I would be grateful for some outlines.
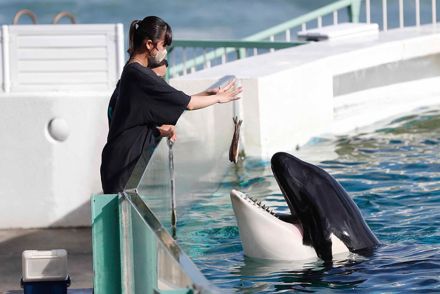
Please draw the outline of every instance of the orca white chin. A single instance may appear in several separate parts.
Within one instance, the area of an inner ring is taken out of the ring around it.
[[[301,225],[287,222],[282,220],[269,208],[250,198],[243,193],[236,190],[232,190],[230,195],[233,208],[237,221],[245,256],[262,259],[295,261],[317,258],[316,252],[314,248],[303,244],[303,232]],[[332,234],[332,250],[334,254],[338,253],[349,252],[348,248],[336,237]]]

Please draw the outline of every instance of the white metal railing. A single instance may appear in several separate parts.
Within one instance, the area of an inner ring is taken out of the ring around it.
[[[391,5],[396,1],[386,0],[379,0],[377,1],[365,0],[365,22],[368,23],[374,22],[381,23],[381,27],[384,32],[391,28],[389,20],[393,18],[398,18],[398,28],[402,28],[410,26],[405,24],[406,16],[412,12],[408,9],[413,9],[413,19],[415,27],[419,27],[423,24],[427,24],[431,23],[434,27],[437,23],[437,0],[398,0],[397,6],[398,8],[398,15],[391,14]],[[381,11],[380,15],[381,19],[372,19],[372,14],[378,6],[380,6]],[[430,19],[427,20],[428,14],[422,14],[422,8],[429,9],[431,10]],[[382,2],[377,6],[373,5],[378,3],[378,2]]]
[[[339,0],[313,11],[243,39],[242,42],[262,41],[275,42],[297,42],[297,32],[345,22],[355,22],[378,23],[382,31],[386,31],[392,28],[402,28],[410,26],[418,27],[424,24],[431,23],[436,25],[437,21],[436,0]],[[233,41],[228,41],[230,46],[218,47],[201,47],[195,43],[200,41],[195,40],[193,45],[187,40],[177,40],[174,45],[173,53],[169,55],[171,67],[169,73],[171,77],[183,75],[238,59],[263,53],[276,51],[276,47],[268,49],[254,48],[245,48],[233,44]]]

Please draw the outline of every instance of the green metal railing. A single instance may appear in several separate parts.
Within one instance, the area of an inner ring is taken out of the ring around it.
[[[348,16],[342,20],[356,23],[362,21],[369,23],[373,22],[377,23],[382,31],[386,31],[390,28],[402,28],[413,25],[417,27],[425,23],[430,23],[435,26],[438,20],[437,11],[437,0],[409,0],[405,1],[401,0],[390,1],[386,0],[340,0],[288,21],[247,37],[239,41],[207,41],[175,40],[171,49],[174,53],[170,54],[171,64],[168,76],[173,77],[189,73],[216,65],[266,52],[261,50],[270,48],[269,51],[277,50],[304,44],[297,41],[295,32],[304,31],[310,28],[319,28],[325,25],[337,24],[341,21],[340,13],[344,12],[343,17]],[[391,16],[399,21],[389,22]],[[395,10],[391,13],[391,6]],[[432,11],[430,15],[426,11]],[[292,45],[282,45],[287,43]],[[192,54],[187,53],[192,50]],[[424,14],[420,12],[425,10]]]
[[[216,40],[175,40],[169,51],[170,60],[172,64],[174,59],[173,52],[176,48],[181,48],[181,63],[177,64],[178,65],[171,65],[169,73],[171,77],[181,74],[186,74],[188,71],[193,72],[199,69],[211,67],[217,58],[218,64],[223,64],[229,61],[244,58],[247,56],[247,49],[252,49],[253,55],[258,55],[258,50],[265,49],[271,51],[293,47],[304,44],[306,42],[279,42],[257,41],[250,41]],[[203,49],[201,55],[187,60],[187,49],[196,49],[194,48]],[[210,52],[206,50],[210,48]]]
[[[304,44],[306,42],[292,41],[292,33],[295,29],[302,30],[306,30],[309,22],[316,21],[318,27],[323,26],[323,16],[332,15],[334,24],[338,24],[338,14],[340,9],[348,9],[349,21],[358,23],[360,14],[361,0],[341,0],[334,3],[327,5],[309,13],[245,38],[239,41],[210,41],[174,40],[169,54],[170,63],[169,77],[174,77],[210,67],[217,64],[223,64],[230,61],[256,55],[260,53],[262,48],[271,51],[292,47]],[[283,38],[283,42],[275,42],[275,39],[279,36]],[[196,50],[188,59],[188,50]],[[177,49],[181,49],[180,54],[176,54]]]

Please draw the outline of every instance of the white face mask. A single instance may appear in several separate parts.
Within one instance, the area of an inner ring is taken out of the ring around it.
[[[153,59],[154,63],[158,64],[164,60],[167,54],[167,50],[165,49],[161,51],[158,51],[156,55],[154,56],[152,56],[152,61]]]

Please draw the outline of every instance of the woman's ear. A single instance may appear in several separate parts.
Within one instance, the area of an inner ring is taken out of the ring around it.
[[[152,40],[147,40],[145,43],[146,49],[150,52],[154,47],[154,42],[153,44]]]

